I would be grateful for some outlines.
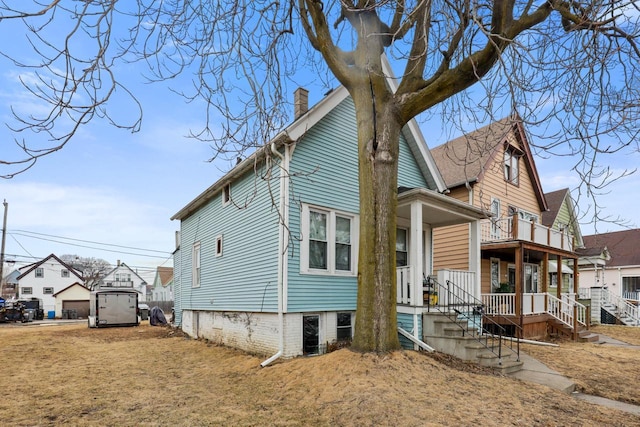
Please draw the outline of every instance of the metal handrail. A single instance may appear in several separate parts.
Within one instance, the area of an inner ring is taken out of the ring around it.
[[[432,308],[444,314],[463,330],[463,334],[474,338],[488,350],[497,356],[500,364],[502,364],[502,338],[506,336],[506,328],[485,314],[483,302],[461,287],[449,280],[443,285],[430,276],[427,281],[439,296],[439,302],[436,306],[429,304],[427,308],[428,313]],[[506,318],[504,320],[513,326],[516,332],[515,349],[513,341],[509,341],[508,349],[516,355],[518,362],[520,353],[520,339],[522,335],[522,327]],[[490,333],[482,326],[491,324],[495,333]],[[469,323],[480,333],[472,333]],[[464,324],[458,323],[459,315],[465,320]],[[480,324],[477,323],[476,316],[480,316]],[[497,354],[494,348],[497,344]]]

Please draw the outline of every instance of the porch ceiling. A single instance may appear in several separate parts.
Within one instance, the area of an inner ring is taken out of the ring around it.
[[[422,213],[423,222],[430,224],[433,228],[458,224],[462,224],[490,217],[490,214],[466,203],[425,188],[414,188],[398,194],[398,202],[397,217],[411,219],[411,205],[415,202],[421,203]]]

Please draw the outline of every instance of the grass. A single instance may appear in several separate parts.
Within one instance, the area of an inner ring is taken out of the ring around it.
[[[185,338],[178,330],[144,325],[132,328],[88,329],[85,325],[0,327],[0,359],[2,363],[0,411],[4,425],[147,425],[322,426],[464,426],[468,425],[499,426],[521,425],[538,426],[640,425],[640,417],[581,401],[545,387],[496,375],[471,365],[412,351],[403,351],[381,356],[357,353],[344,349],[322,356],[279,361],[266,368],[259,367],[262,358],[197,340]],[[591,364],[591,353],[598,353],[599,363],[590,370],[567,368],[586,391],[591,387],[603,395],[614,396],[621,389],[611,381],[600,391],[590,382],[596,372],[604,372],[613,377],[617,371],[629,373],[629,380],[640,377],[628,364],[616,367],[623,356],[638,360],[639,350],[569,343],[562,343],[559,349],[537,347],[542,357],[552,357],[558,370],[564,369],[564,361],[573,358],[576,366]]]
[[[640,405],[640,395],[638,388],[637,380],[640,376],[640,348],[633,349],[621,347],[589,343],[576,343],[568,341],[563,341],[558,348],[523,345],[522,350],[574,381],[581,392],[633,404]],[[640,327],[632,327],[608,325],[599,325],[591,329],[595,332],[603,334],[634,345],[640,346]]]

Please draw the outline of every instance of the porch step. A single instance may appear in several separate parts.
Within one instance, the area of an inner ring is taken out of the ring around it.
[[[585,331],[580,331],[578,334],[578,341],[581,342],[595,342],[599,341],[599,335],[595,333],[593,333],[587,330],[583,330]]]
[[[517,372],[523,368],[523,361],[512,360],[513,353],[504,354],[501,361],[498,356],[490,352],[485,352],[477,356],[480,365],[492,368],[493,370],[505,375]]]

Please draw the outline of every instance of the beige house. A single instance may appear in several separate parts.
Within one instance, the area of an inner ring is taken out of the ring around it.
[[[481,290],[483,311],[497,322],[506,326],[514,333],[529,338],[544,337],[550,329],[569,331],[575,336],[578,330],[588,326],[587,308],[583,306],[574,314],[573,305],[578,286],[577,280],[573,280],[572,289],[562,294],[562,287],[555,286],[551,293],[550,272],[560,266],[565,270],[577,271],[576,240],[571,228],[542,223],[543,215],[549,211],[523,125],[517,117],[509,117],[432,149],[432,155],[453,198],[466,202],[491,214],[492,218],[481,223],[480,230],[481,254]],[[434,270],[450,267],[466,271],[469,267],[468,241],[473,237],[468,226],[459,225],[433,230],[434,257]]]
[[[81,284],[76,282],[53,295],[55,299],[55,318],[80,318],[87,319],[89,312],[89,308],[90,290]]]

